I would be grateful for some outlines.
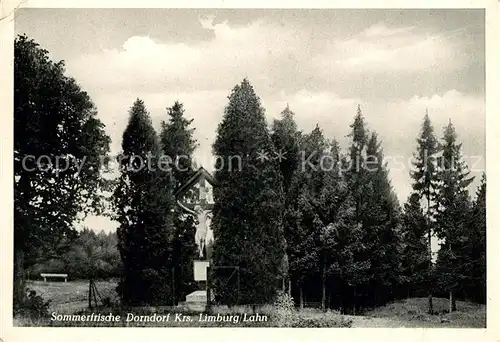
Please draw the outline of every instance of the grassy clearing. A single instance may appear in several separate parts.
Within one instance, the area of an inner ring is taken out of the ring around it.
[[[48,319],[34,320],[27,318],[15,318],[15,326],[67,326],[166,327],[269,327],[286,326],[289,321],[294,321],[293,326],[304,327],[368,327],[397,328],[401,327],[418,328],[422,327],[451,328],[486,328],[486,306],[467,302],[457,301],[457,311],[450,314],[432,315],[427,314],[427,298],[411,298],[394,302],[378,308],[365,312],[363,316],[355,316],[341,315],[335,312],[322,312],[317,309],[304,309],[297,312],[284,314],[276,311],[272,306],[265,306],[258,309],[259,314],[268,316],[268,321],[243,322],[245,312],[249,318],[253,311],[240,308],[230,310],[226,307],[214,307],[212,314],[240,316],[239,321],[213,322],[200,321],[199,313],[188,312],[175,308],[166,307],[147,310],[141,309],[101,308],[92,312],[106,315],[111,313],[120,315],[123,319],[119,322],[61,322]],[[47,300],[51,300],[51,310],[59,314],[67,314],[81,312],[86,312],[88,302],[88,281],[52,282],[35,281],[29,283],[28,287],[34,290]],[[113,302],[117,302],[118,298],[115,291],[117,280],[96,281],[96,285],[102,297],[109,297]],[[165,315],[171,314],[168,321],[154,322],[124,322],[128,313],[133,313],[138,316]],[[443,298],[434,298],[434,309],[439,312],[448,309],[448,300]]]
[[[45,299],[51,301],[50,309],[59,313],[72,313],[76,311],[84,309],[88,307],[88,298],[89,280],[76,280],[65,283],[61,282],[28,281],[27,287],[35,291]],[[118,297],[116,292],[117,280],[104,280],[94,282],[102,298],[109,297],[113,303],[118,301]]]
[[[457,308],[456,312],[433,315],[427,313],[428,298],[424,298],[411,298],[394,302],[367,312],[362,316],[356,316],[353,320],[353,327],[408,327],[412,328],[425,327],[458,328],[486,328],[486,305],[484,305],[461,301],[456,302]],[[449,304],[448,299],[442,298],[433,298],[433,304],[435,312],[442,312],[448,310]]]

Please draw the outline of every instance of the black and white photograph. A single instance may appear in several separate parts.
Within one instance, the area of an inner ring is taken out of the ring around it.
[[[12,283],[12,325],[18,327],[356,328],[486,328],[487,304],[486,194],[489,177],[486,172],[486,8],[33,8],[20,6],[13,14],[13,95],[13,150],[5,158],[14,170],[9,181],[13,198],[12,241],[12,264],[3,264],[13,276],[1,280]]]

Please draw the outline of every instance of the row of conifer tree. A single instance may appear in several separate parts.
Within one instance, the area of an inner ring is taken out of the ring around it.
[[[289,106],[271,126],[267,123],[261,103],[249,81],[245,79],[231,91],[213,146],[213,153],[217,156],[212,227],[215,240],[210,278],[217,302],[229,304],[258,304],[271,302],[278,289],[290,292],[300,307],[315,301],[323,308],[336,308],[348,313],[383,304],[394,299],[412,296],[429,296],[429,311],[433,311],[432,296],[450,296],[450,309],[456,309],[455,298],[484,302],[486,297],[486,211],[485,202],[486,180],[484,174],[474,197],[468,193],[472,179],[461,154],[461,146],[451,121],[444,129],[441,137],[436,137],[427,113],[417,138],[413,168],[411,172],[412,192],[404,204],[400,205],[389,179],[389,171],[377,133],[370,131],[359,107],[350,128],[349,147],[343,152],[337,141],[325,136],[318,125],[308,134],[298,129]],[[195,223],[192,217],[185,216],[175,203],[174,193],[196,170],[192,156],[198,144],[193,137],[192,120],[186,119],[182,104],[178,102],[167,109],[167,119],[162,122],[160,134],[156,133],[144,102],[137,99],[130,110],[128,124],[123,134],[121,163],[128,166],[138,162],[133,156],[159,158],[164,154],[181,163],[170,172],[124,167],[115,185],[113,197],[114,218],[119,222],[118,241],[124,272],[118,290],[125,302],[132,304],[176,304],[199,286],[193,279],[194,239]],[[440,239],[440,248],[434,263],[431,247],[431,234]],[[238,169],[228,167],[235,157],[239,158]]]

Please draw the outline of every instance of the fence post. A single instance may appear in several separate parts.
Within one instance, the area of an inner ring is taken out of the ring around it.
[[[173,307],[177,306],[176,305],[175,290],[175,267],[173,267],[172,270],[172,295]]]
[[[89,309],[92,309],[92,278],[90,278],[89,281],[89,288],[88,301],[88,305]]]
[[[237,303],[239,306],[240,302],[240,268],[241,267],[237,266]]]

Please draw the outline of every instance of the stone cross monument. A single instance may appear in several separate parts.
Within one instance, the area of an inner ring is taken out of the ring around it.
[[[194,237],[195,242],[197,246],[197,257],[199,258],[194,260],[194,280],[199,281],[207,281],[207,269],[210,263],[212,246],[214,240],[214,236],[211,227],[213,199],[211,188],[207,187],[207,183],[213,187],[215,182],[211,174],[203,168],[200,168],[176,193],[177,204],[183,209],[185,213],[193,216],[196,223],[196,231]],[[184,303],[190,310],[201,311],[205,310],[205,306],[208,298],[206,290],[197,290],[187,295]]]

